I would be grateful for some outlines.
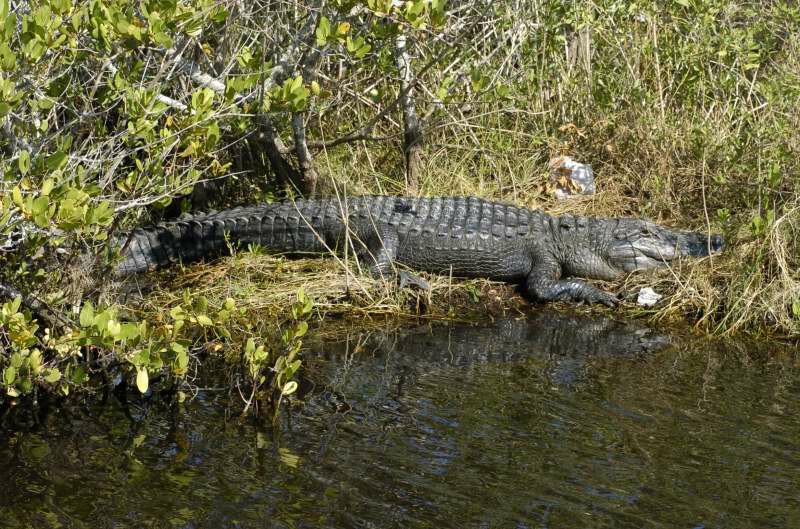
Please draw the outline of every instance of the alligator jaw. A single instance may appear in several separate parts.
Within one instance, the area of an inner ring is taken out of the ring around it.
[[[721,235],[696,232],[679,232],[645,221],[634,219],[620,219],[620,228],[614,232],[614,239],[609,248],[607,258],[610,265],[622,272],[651,269],[664,266],[682,257],[704,257],[721,251],[725,242]]]

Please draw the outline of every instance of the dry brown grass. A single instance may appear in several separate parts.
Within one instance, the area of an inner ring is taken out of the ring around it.
[[[641,311],[658,321],[690,320],[696,327],[715,334],[730,335],[738,333],[768,334],[780,338],[800,338],[800,267],[798,261],[800,254],[797,233],[800,226],[800,207],[794,207],[779,218],[768,228],[764,237],[755,237],[746,233],[731,241],[723,254],[698,260],[684,260],[676,266],[649,274],[633,274],[625,280],[623,288],[633,292],[647,285],[666,296],[655,308]]]
[[[800,248],[798,234],[800,226],[800,204],[780,216],[759,238],[743,228],[729,240],[724,253],[701,259],[685,259],[670,267],[655,272],[631,274],[612,285],[600,285],[621,294],[623,302],[619,310],[629,317],[641,317],[661,322],[688,321],[698,329],[715,334],[766,333],[779,337],[800,337],[800,323],[797,312],[800,298]],[[342,316],[365,319],[392,317],[467,319],[509,312],[524,313],[529,304],[514,286],[483,280],[464,280],[435,275],[427,275],[432,291],[398,290],[393,285],[364,276],[352,262],[347,268],[340,262],[324,258],[291,259],[286,257],[243,252],[234,257],[188,268],[170,280],[170,286],[157,301],[169,303],[170,296],[177,298],[184,288],[218,301],[232,296],[257,314],[279,320],[294,299],[295,293],[301,286],[315,301],[319,318]],[[602,193],[562,205],[550,211],[592,214],[624,210],[617,195]],[[646,309],[635,305],[636,293],[647,285],[666,297],[655,308]],[[605,308],[593,307],[590,311],[605,312]]]
[[[243,252],[235,256],[208,263],[197,264],[162,276],[156,280],[158,287],[143,299],[144,310],[162,310],[180,303],[186,289],[194,296],[206,296],[212,306],[221,306],[226,298],[231,297],[254,318],[278,322],[286,319],[288,309],[295,300],[297,292],[301,287],[314,302],[316,320],[343,318],[383,324],[387,319],[424,318],[468,321],[511,312],[518,314],[528,305],[513,286],[481,279],[462,280],[436,275],[425,275],[432,289],[426,292],[410,288],[399,290],[391,283],[359,274],[356,265],[345,268],[335,260],[326,258],[299,258]]]

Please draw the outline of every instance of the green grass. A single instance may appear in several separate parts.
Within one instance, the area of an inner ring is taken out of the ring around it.
[[[624,283],[629,288],[652,284],[668,297],[659,309],[648,313],[656,319],[687,318],[711,333],[751,332],[800,337],[800,249],[796,232],[800,218],[798,163],[800,156],[800,22],[800,11],[776,1],[763,4],[721,1],[676,2],[664,8],[629,8],[628,4],[606,1],[582,9],[545,2],[530,17],[550,21],[530,35],[514,66],[498,73],[498,83],[512,87],[508,99],[487,93],[482,101],[453,99],[428,122],[420,195],[476,195],[549,210],[604,216],[643,216],[672,226],[725,234],[728,247],[723,254],[699,263],[683,263],[679,268],[652,275],[634,275]],[[318,165],[335,186],[350,193],[403,193],[402,154],[395,143],[346,145],[318,155]],[[566,203],[556,202],[548,182],[547,161],[562,153],[594,166],[598,187],[597,195]],[[575,42],[577,59],[564,52]],[[334,113],[326,118],[339,121],[345,116]],[[357,109],[356,115],[368,115],[367,109]]]

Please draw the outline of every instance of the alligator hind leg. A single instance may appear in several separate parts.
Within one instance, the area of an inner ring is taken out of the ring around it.
[[[362,255],[370,264],[369,270],[371,275],[376,278],[397,278],[401,289],[411,286],[415,286],[423,290],[430,290],[430,284],[420,277],[405,270],[396,270],[394,262],[398,252],[399,239],[395,229],[385,229],[379,234],[375,234],[367,240],[366,248]]]
[[[610,307],[615,306],[619,301],[617,297],[612,294],[603,291],[583,281],[576,279],[560,279],[561,270],[559,264],[543,262],[534,266],[526,279],[526,288],[529,294],[540,301],[569,300],[590,303],[602,303]]]

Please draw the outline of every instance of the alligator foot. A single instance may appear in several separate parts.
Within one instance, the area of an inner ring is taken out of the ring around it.
[[[424,291],[430,291],[431,289],[430,284],[424,279],[405,270],[401,270],[396,273],[399,279],[399,286],[401,290],[407,287],[414,286]]]
[[[554,264],[545,262],[533,268],[526,281],[527,292],[536,299],[543,301],[571,301],[591,304],[600,303],[613,308],[619,303],[619,299],[614,295],[603,291],[583,281],[574,278],[564,279],[559,279],[561,269]]]
[[[544,282],[544,281],[539,282],[538,288],[528,290],[538,299],[542,301],[573,301],[579,303],[595,304],[599,303],[613,308],[619,303],[619,299],[615,295],[603,291],[591,285],[579,280],[571,279],[565,280]]]
[[[612,294],[593,287],[590,289],[585,289],[583,293],[578,298],[578,302],[585,302],[589,304],[600,303],[613,308],[619,303],[619,298]]]

